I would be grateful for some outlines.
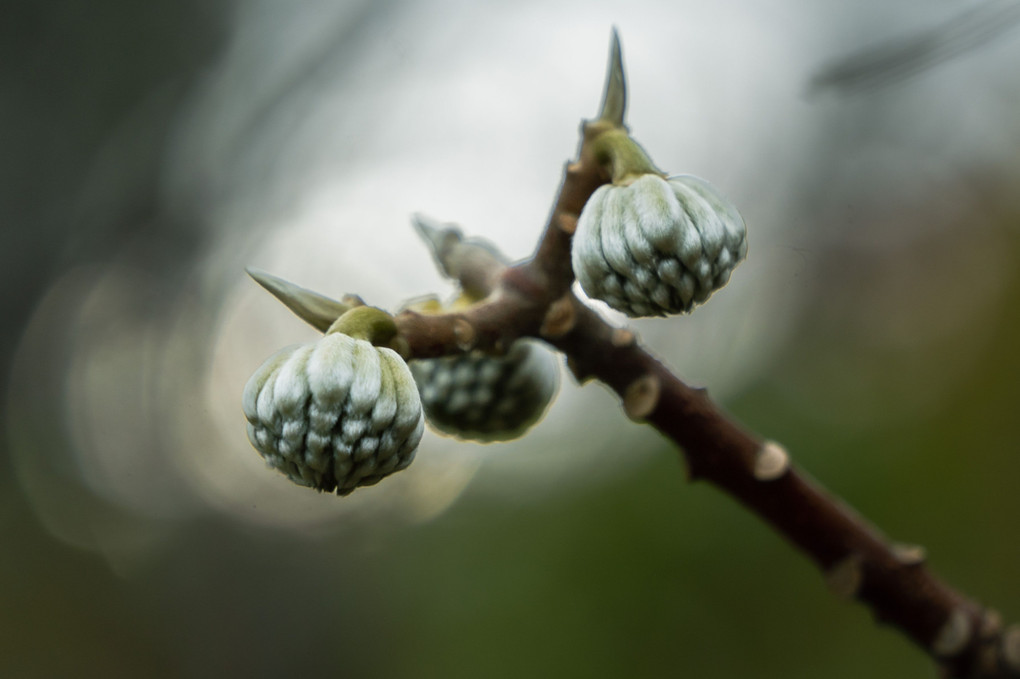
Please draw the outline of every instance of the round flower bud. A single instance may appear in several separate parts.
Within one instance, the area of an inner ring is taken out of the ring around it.
[[[645,174],[626,185],[606,185],[596,190],[582,210],[572,244],[572,265],[576,277],[585,293],[632,317],[664,315],[688,312],[727,282],[733,269],[746,254],[746,227],[736,208],[713,187],[697,177],[686,175],[666,179],[654,174]]]
[[[478,352],[435,359],[412,360],[409,365],[418,385],[427,420],[437,430],[463,439],[481,442],[505,441],[519,437],[542,417],[558,388],[559,380],[558,366],[551,352],[531,341],[517,340],[505,356],[491,356]]]
[[[249,440],[268,463],[298,484],[346,496],[358,486],[370,485],[410,465],[423,432],[424,424],[420,399],[408,366],[395,351],[337,332],[332,332],[313,344],[286,348],[269,358],[252,376],[244,390],[243,404]]]

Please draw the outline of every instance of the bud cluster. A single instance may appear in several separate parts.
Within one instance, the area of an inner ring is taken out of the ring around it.
[[[589,295],[632,317],[663,315],[688,312],[727,282],[733,269],[746,254],[746,229],[742,219],[734,206],[706,181],[687,175],[666,179],[656,174],[643,174],[629,183],[607,185],[597,189],[582,210],[572,248],[572,266],[582,289]]]
[[[410,464],[425,427],[419,396],[409,369],[396,352],[335,331],[311,345],[287,347],[268,359],[251,377],[243,393],[243,409],[248,422],[248,438],[268,463],[298,484],[345,496],[358,487],[372,484]]]
[[[559,374],[553,354],[538,343],[519,339],[504,356],[493,356],[478,352],[435,359],[415,360],[410,362],[411,371],[418,385],[427,421],[437,430],[468,440],[483,442],[504,441],[517,438],[541,418],[558,388]]]

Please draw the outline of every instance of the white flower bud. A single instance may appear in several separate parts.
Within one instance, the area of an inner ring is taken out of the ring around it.
[[[655,174],[644,174],[628,185],[606,185],[596,190],[582,210],[572,245],[572,264],[575,275],[585,293],[632,317],[687,313],[727,282],[733,269],[746,254],[746,231],[744,222],[734,206],[706,181],[687,175],[665,179]]]
[[[559,373],[553,353],[535,343],[527,340],[517,340],[505,356],[490,356],[478,352],[436,359],[412,360],[409,365],[419,387],[425,413],[429,423],[438,430],[464,439],[482,442],[506,441],[519,437],[542,417],[558,388]]]
[[[268,359],[251,377],[243,393],[243,409],[249,423],[247,430],[250,441],[271,466],[285,473],[294,483],[345,496],[359,486],[370,485],[410,464],[424,429],[423,414],[418,392],[406,363],[392,349],[375,347],[370,342],[337,332],[328,334],[314,344],[285,348]]]

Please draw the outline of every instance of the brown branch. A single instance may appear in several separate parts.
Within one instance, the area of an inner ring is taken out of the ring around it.
[[[1020,626],[1003,627],[1000,616],[956,591],[926,568],[923,548],[892,543],[856,513],[797,469],[782,446],[747,433],[709,399],[706,391],[688,387],[642,347],[632,331],[612,327],[570,293],[574,278],[570,258],[572,237],[583,208],[593,192],[620,172],[610,141],[624,135],[625,89],[619,45],[614,33],[606,91],[598,119],[584,123],[577,161],[567,164],[561,186],[543,234],[531,259],[512,267],[490,246],[465,240],[456,228],[443,228],[420,216],[415,221],[441,268],[471,297],[482,300],[466,309],[432,315],[407,310],[394,317],[398,332],[392,345],[408,358],[428,358],[474,350],[503,352],[519,337],[539,337],[564,353],[577,380],[600,379],[620,396],[624,412],[634,421],[649,423],[682,449],[691,480],[704,480],[725,491],[771,526],[819,566],[833,594],[870,606],[877,620],[898,628],[940,664],[945,676],[967,679],[1020,678]],[[252,275],[315,327],[328,326],[340,310],[361,304],[360,298],[336,302],[261,273]]]
[[[691,480],[705,480],[725,491],[775,529],[819,566],[834,594],[869,605],[877,620],[898,628],[936,660],[947,676],[962,679],[1020,678],[1020,626],[1003,627],[1000,616],[956,591],[926,568],[922,548],[892,543],[851,509],[796,469],[782,446],[747,433],[709,399],[706,391],[688,387],[642,347],[632,331],[612,327],[572,294],[571,243],[583,207],[597,189],[636,161],[643,173],[653,167],[643,151],[626,137],[624,80],[618,41],[614,33],[606,91],[598,119],[584,123],[577,161],[568,164],[546,228],[531,259],[511,267],[491,246],[464,240],[457,229],[442,228],[419,216],[415,221],[442,269],[459,282],[469,298],[482,300],[465,309],[433,315],[407,310],[395,316],[397,334],[392,345],[408,358],[428,358],[476,350],[503,352],[519,337],[539,337],[564,353],[577,380],[599,379],[620,395],[623,410],[632,420],[650,423],[683,451]],[[344,310],[364,304],[355,297],[338,302],[265,274],[252,271],[253,277],[313,326],[326,330]]]
[[[936,577],[925,565],[921,548],[890,543],[860,516],[796,469],[778,443],[764,442],[745,431],[710,401],[706,391],[690,388],[634,342],[621,341],[619,330],[611,327],[579,302],[575,307],[577,321],[571,332],[551,342],[571,358],[576,375],[598,378],[622,397],[625,411],[647,421],[683,449],[691,480],[704,479],[727,492],[772,526],[820,567],[835,595],[856,599],[872,608],[877,620],[897,627],[946,667],[952,677],[1007,677],[1020,675],[1016,649],[1020,627],[1004,631],[998,613],[984,609]]]
[[[877,620],[898,628],[936,660],[948,676],[968,679],[1020,677],[1020,626],[1003,627],[998,614],[977,604],[935,576],[925,565],[922,548],[892,543],[861,517],[794,467],[783,447],[748,434],[712,402],[705,391],[688,387],[641,346],[632,332],[611,326],[571,294],[570,241],[581,208],[594,190],[610,177],[591,149],[591,140],[606,127],[602,120],[584,125],[579,161],[567,165],[559,194],[533,259],[515,266],[495,269],[490,255],[473,257],[466,250],[459,253],[457,276],[477,286],[479,281],[491,282],[488,299],[462,313],[432,315],[403,312],[396,317],[400,347],[408,357],[432,357],[474,349],[499,352],[520,336],[540,337],[564,353],[578,381],[595,378],[609,386],[621,397],[624,410],[634,420],[648,422],[683,450],[691,480],[705,480],[724,490],[774,528],[818,565],[835,595],[856,599],[871,608]]]

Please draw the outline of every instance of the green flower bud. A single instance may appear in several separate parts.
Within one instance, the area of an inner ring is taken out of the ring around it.
[[[573,240],[572,263],[575,276],[587,294],[632,317],[664,315],[689,312],[727,282],[733,269],[746,255],[746,227],[736,208],[706,181],[687,175],[666,179],[654,174],[646,174],[625,185],[606,185],[596,190],[582,211]]]
[[[395,351],[337,332],[332,332],[313,344],[286,348],[269,358],[253,375],[244,389],[243,402],[249,440],[268,463],[298,484],[345,496],[358,487],[373,484],[411,463],[425,426],[420,399],[408,366]]]
[[[518,339],[505,356],[491,356],[478,352],[436,359],[412,360],[409,367],[418,385],[427,420],[435,429],[463,439],[482,442],[506,441],[519,437],[542,417],[558,388],[559,380],[558,366],[551,352],[532,341]]]

